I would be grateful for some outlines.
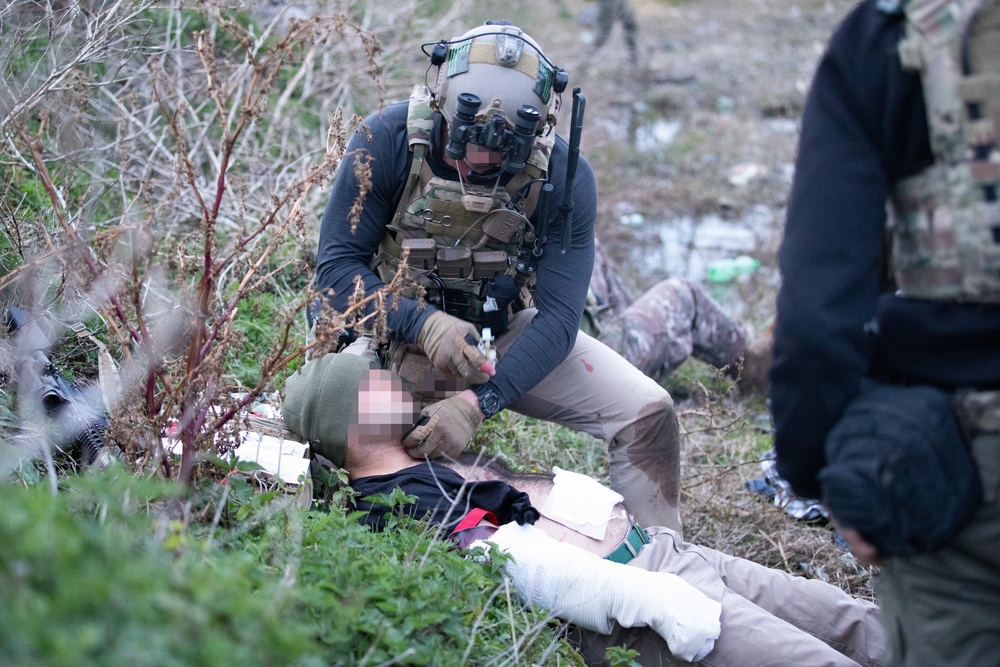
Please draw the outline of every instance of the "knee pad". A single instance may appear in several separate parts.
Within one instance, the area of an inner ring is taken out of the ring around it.
[[[675,412],[672,398],[665,390],[659,399],[645,404],[639,408],[634,419],[614,437],[615,445],[629,447],[629,458],[650,458],[655,457],[662,460],[665,456],[668,460],[679,460],[679,421]]]

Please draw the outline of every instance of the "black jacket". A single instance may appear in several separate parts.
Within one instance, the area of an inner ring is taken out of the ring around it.
[[[505,482],[497,480],[469,482],[449,468],[435,461],[428,461],[390,474],[364,477],[352,480],[351,484],[358,497],[354,501],[355,509],[363,513],[362,522],[379,531],[385,529],[387,516],[391,512],[440,526],[451,532],[471,510],[477,508],[492,511],[500,526],[515,520],[518,524],[533,523],[540,517],[526,493],[519,491]],[[383,502],[396,488],[414,498],[414,502],[391,508]]]
[[[779,263],[782,275],[771,377],[771,397],[779,471],[802,496],[819,497],[816,475],[824,464],[823,442],[866,375],[898,382],[930,384],[947,388],[962,386],[994,387],[1000,385],[1000,306],[966,305],[905,299],[883,290],[878,268],[883,260],[887,199],[892,185],[932,164],[920,75],[902,70],[896,49],[904,30],[904,17],[878,11],[875,0],[865,0],[849,14],[835,32],[816,72],[805,108],[794,179]]]

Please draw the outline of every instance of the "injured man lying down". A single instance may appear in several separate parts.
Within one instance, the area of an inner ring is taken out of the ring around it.
[[[347,472],[370,527],[379,530],[389,509],[364,498],[398,488],[418,500],[405,508],[413,516],[438,526],[462,547],[481,545],[510,553],[506,573],[524,601],[576,626],[575,640],[588,665],[602,665],[607,647],[624,646],[638,651],[641,665],[882,665],[884,640],[876,605],[853,598],[835,586],[791,575],[684,541],[679,533],[664,527],[637,525],[619,495],[589,477],[558,469],[551,476],[516,474],[496,463],[484,463],[468,452],[458,459],[413,459],[403,444],[404,436],[413,429],[420,411],[397,377],[361,356],[339,353],[312,360],[286,382],[283,412],[287,426]]]

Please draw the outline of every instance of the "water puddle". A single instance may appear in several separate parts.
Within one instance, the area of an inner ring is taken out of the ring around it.
[[[637,149],[641,151],[653,151],[671,143],[682,128],[682,122],[659,119],[640,126],[635,130],[634,143]]]
[[[685,216],[659,221],[655,221],[635,215],[622,216],[621,222],[635,226],[637,235],[642,241],[633,246],[631,259],[644,272],[658,276],[679,276],[698,282],[706,281],[708,263],[712,261],[746,254],[753,255],[763,242],[769,240],[777,224],[776,214],[769,208],[760,204],[740,219],[727,220],[716,214],[712,214],[697,218]]]
[[[683,216],[656,222],[647,218],[640,220],[633,216],[623,216],[622,221],[636,228],[636,242],[631,246],[629,259],[638,274],[659,280],[669,277],[683,277],[707,288],[730,316],[741,317],[744,309],[737,284],[748,277],[738,278],[730,283],[714,283],[709,280],[709,265],[716,261],[757,255],[760,248],[771,244],[780,224],[776,213],[767,206],[758,205],[739,219],[725,219],[715,213],[700,217]],[[769,282],[777,280],[776,270],[762,265],[755,273],[758,278]]]
[[[621,203],[619,223],[633,229],[635,242],[630,245],[627,258],[635,273],[649,283],[670,277],[682,277],[707,288],[729,315],[737,317],[743,316],[746,306],[742,286],[751,279],[776,286],[778,281],[777,269],[758,264],[762,248],[772,249],[780,231],[784,211],[762,204],[754,205],[738,216],[713,213],[702,216],[684,216],[657,220],[651,215],[637,212],[627,203]],[[626,123],[605,122],[605,128],[620,139],[628,141],[640,152],[657,155],[678,138],[684,128],[684,122],[649,113],[649,107],[640,103],[632,106]],[[752,182],[769,175],[770,167],[754,162],[735,164],[726,171],[726,179],[734,189],[745,188]],[[718,264],[738,258],[753,263],[754,268],[734,275],[733,279],[709,280],[709,266],[714,264],[713,277],[719,278]],[[783,133],[795,133],[797,129],[794,121],[774,118],[772,130]],[[780,175],[790,183],[792,165],[779,165]]]

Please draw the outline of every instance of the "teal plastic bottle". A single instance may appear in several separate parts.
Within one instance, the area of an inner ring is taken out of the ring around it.
[[[753,273],[760,267],[760,261],[746,255],[742,255],[734,258],[727,258],[716,260],[710,263],[707,268],[707,272],[709,281],[717,283],[725,283]]]

